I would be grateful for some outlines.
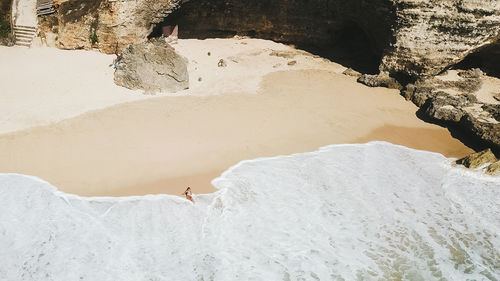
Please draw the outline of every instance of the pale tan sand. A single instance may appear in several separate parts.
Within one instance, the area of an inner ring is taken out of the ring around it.
[[[148,97],[130,90],[116,86],[113,81],[113,69],[107,66],[113,61],[113,56],[105,55],[99,53],[79,50],[75,51],[66,51],[48,48],[5,47],[0,45],[0,111],[2,115],[0,122],[0,133],[16,131],[39,125],[45,125],[78,115],[91,110],[100,109],[119,103],[143,99]]]
[[[113,62],[115,55],[107,55],[96,52],[79,50],[69,51],[48,48],[0,47],[0,111],[2,115],[0,122],[0,134],[42,125],[46,125],[82,114],[86,112],[126,102],[155,98],[148,95],[143,95],[141,91],[134,91],[115,85],[113,81],[113,68],[108,66]],[[345,68],[340,65],[308,54],[285,45],[266,40],[231,38],[233,39],[181,40],[173,47],[189,59],[190,89],[174,94],[159,94],[155,97],[168,96],[204,96],[228,93],[247,94],[256,94],[263,77],[267,74],[278,70],[297,69],[321,69],[341,73]],[[217,67],[220,59],[226,60],[227,67]],[[288,57],[270,56],[274,53],[280,52]],[[297,61],[296,65],[290,66],[286,63],[293,60]]]
[[[494,98],[494,96],[498,96],[500,92],[500,79],[495,77],[484,76],[483,80],[483,84],[480,90],[476,93],[475,94],[479,101],[481,102],[495,104],[500,104],[500,101]]]
[[[483,103],[500,104],[500,102],[493,97],[500,93],[500,80],[499,78],[487,76],[486,75],[481,78],[482,80],[482,84],[480,89],[474,93],[478,101]],[[459,71],[457,70],[449,70],[443,75],[437,76],[437,78],[443,81],[457,81],[463,78],[458,75]],[[458,91],[453,89],[441,89],[445,92],[451,95],[458,95],[463,94]]]
[[[412,147],[440,152],[447,156],[458,157],[468,154],[471,150],[450,136],[447,130],[420,120],[415,116],[416,106],[404,100],[396,91],[383,88],[369,88],[355,82],[354,78],[323,70],[305,70],[276,72],[266,75],[257,94],[248,95],[234,94],[215,95],[203,97],[196,96],[165,97],[132,102],[85,114],[50,126],[40,127],[0,136],[0,171],[21,173],[38,176],[52,183],[63,191],[85,195],[125,195],[155,193],[180,194],[189,184],[197,194],[215,190],[208,182],[224,170],[242,160],[265,156],[273,156],[314,150],[321,146],[337,143],[348,143],[372,140],[387,140]]]
[[[189,60],[188,69],[190,77],[190,89],[181,94],[199,95],[206,96],[224,93],[253,94],[258,91],[263,77],[272,72],[283,70],[302,70],[306,69],[325,70],[342,73],[346,68],[338,64],[283,44],[261,39],[231,38],[233,39],[208,39],[204,40],[190,39],[179,40],[173,47]],[[222,59],[226,62],[227,67],[218,67],[218,62]],[[296,61],[291,65],[287,64]]]

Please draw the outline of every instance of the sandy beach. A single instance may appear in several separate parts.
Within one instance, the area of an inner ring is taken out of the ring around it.
[[[0,127],[4,132],[0,137],[0,171],[38,176],[50,182],[65,192],[91,196],[116,196],[158,193],[180,194],[187,185],[191,186],[196,193],[207,193],[216,190],[209,182],[226,169],[242,160],[311,151],[328,144],[345,143],[362,143],[374,140],[380,140],[441,153],[448,157],[461,157],[472,151],[450,135],[446,129],[422,121],[414,115],[418,108],[400,96],[397,91],[383,88],[370,88],[356,82],[354,78],[340,74],[345,68],[337,64],[307,55],[297,54],[297,68],[285,64],[290,58],[268,54],[274,51],[248,39],[247,44],[240,44],[249,49],[242,54],[238,49],[231,56],[238,62],[231,73],[231,64],[212,75],[214,64],[207,62],[215,59],[201,51],[196,56],[197,64],[191,63],[193,83],[197,82],[193,77],[202,76],[209,87],[194,84],[190,90],[176,94],[161,94],[153,97],[121,88],[110,83],[112,72],[106,65],[103,55],[90,52],[63,52],[69,57],[85,57],[89,65],[100,57],[101,70],[107,73],[98,83],[88,83],[96,75],[89,69],[83,73],[68,73],[59,68],[65,80],[58,83],[50,72],[44,74],[45,84],[52,85],[53,91],[29,84],[33,93],[16,93],[12,81],[2,81],[2,85],[10,85],[9,92],[2,91],[2,103],[6,108],[11,100],[22,111],[9,109],[12,117],[4,119]],[[63,91],[69,81],[79,81],[88,74],[87,87],[81,84],[75,90]],[[18,121],[34,112],[30,108],[45,108],[45,111],[25,122]],[[245,53],[254,56],[263,56],[262,68],[256,60],[246,60]],[[234,46],[235,41],[213,40],[209,43]],[[252,74],[237,92],[237,83],[246,79],[243,69]],[[190,48],[199,43],[200,50],[207,49],[203,40],[191,43]],[[54,56],[63,51],[36,49],[32,52],[52,52]],[[34,65],[29,72],[42,71],[43,66]],[[271,46],[289,47],[264,40]],[[230,73],[227,80],[221,70]],[[50,99],[59,101],[56,107]],[[277,65],[276,60],[280,60],[282,69]],[[102,85],[107,87],[105,91],[99,90]],[[182,49],[182,42],[175,48]]]
[[[0,47],[0,111],[2,115],[0,122],[0,133],[6,133],[42,125],[47,125],[94,110],[102,109],[116,104],[165,96],[209,96],[227,93],[252,94],[257,92],[264,76],[275,71],[308,69],[325,70],[341,73],[345,67],[285,45],[266,40],[254,39],[213,39],[201,40],[189,39],[180,41],[174,46],[178,52],[189,60],[188,69],[191,83],[190,89],[172,94],[162,92],[155,95],[145,95],[140,91],[133,91],[116,85],[113,81],[114,68],[110,67],[115,57],[94,51],[74,50],[69,51],[42,47],[29,49],[22,47]],[[223,68],[217,66],[220,59],[224,59],[228,66]],[[296,65],[287,65],[292,61],[296,61]]]

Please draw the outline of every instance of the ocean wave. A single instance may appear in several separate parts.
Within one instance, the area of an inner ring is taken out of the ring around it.
[[[231,168],[212,182],[220,190],[212,194],[195,195],[196,205],[174,195],[153,195],[130,197],[83,197],[62,193],[45,181],[29,176],[10,174],[0,174],[0,280],[500,280],[500,179],[451,165],[453,161],[439,154],[415,150],[382,142],[373,142],[368,144],[336,145],[324,147],[314,152],[244,161]]]

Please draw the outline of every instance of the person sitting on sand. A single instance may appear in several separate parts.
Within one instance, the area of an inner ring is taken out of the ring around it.
[[[192,192],[190,187],[187,187],[186,191],[182,194],[185,195],[187,199],[194,203],[193,197],[192,196]]]

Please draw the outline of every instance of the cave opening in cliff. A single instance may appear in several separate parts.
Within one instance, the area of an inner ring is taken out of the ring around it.
[[[359,25],[354,22],[347,22],[339,29],[333,32],[332,44],[326,51],[326,57],[345,66],[353,69],[362,73],[373,74],[377,74],[379,71],[379,67],[382,55],[381,52],[377,52],[372,43],[368,35]]]
[[[148,39],[154,38],[158,38],[162,36],[167,36],[171,34],[172,28],[170,27],[174,27],[177,26],[178,22],[178,15],[175,11],[173,13],[166,17],[159,23],[155,24],[153,28],[151,33],[148,35]]]
[[[478,68],[482,70],[486,75],[495,77],[500,78],[500,40],[494,43],[479,49],[471,53],[467,56],[460,62],[453,66],[454,69],[467,69]]]
[[[330,38],[321,43],[317,42],[314,44],[304,44],[298,43],[297,46],[316,55],[321,56],[344,66],[365,74],[378,74],[383,51],[377,49],[365,30],[356,23],[350,21],[345,23],[339,28],[330,31]]]

